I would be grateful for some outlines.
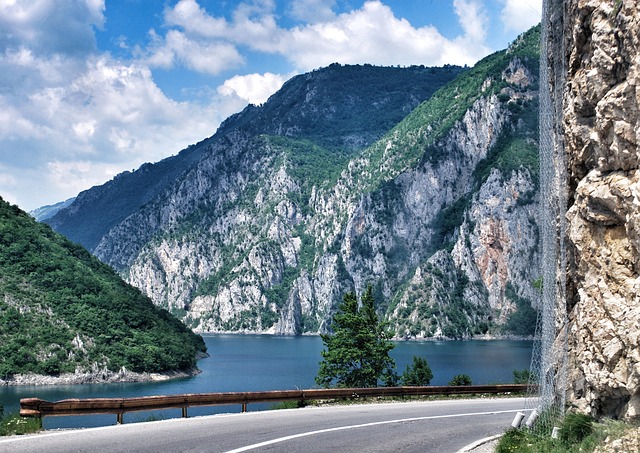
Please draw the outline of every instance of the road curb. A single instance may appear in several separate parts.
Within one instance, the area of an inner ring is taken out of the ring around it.
[[[503,434],[500,434],[481,439],[475,442],[464,447],[456,452],[457,453],[466,453],[471,452],[477,448],[485,444],[498,439],[503,436],[501,435]]]

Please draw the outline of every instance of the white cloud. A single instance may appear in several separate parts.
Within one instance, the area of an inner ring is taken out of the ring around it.
[[[334,0],[292,0],[289,9],[289,14],[296,19],[302,21],[311,23],[326,22],[334,19],[335,15],[333,11],[336,1]]]
[[[210,74],[217,74],[225,70],[236,67],[244,61],[243,57],[239,53],[233,45],[222,42],[201,42],[190,39],[184,34],[176,30],[172,30],[167,34],[166,41],[166,48],[173,52],[175,58],[184,63],[185,66],[198,72]]]
[[[235,76],[225,81],[218,89],[219,93],[226,96],[236,95],[250,103],[258,105],[263,103],[273,94],[280,89],[283,84],[290,76],[285,76],[269,73],[263,74],[252,74],[241,76]]]
[[[501,12],[500,16],[504,26],[505,30],[510,31],[522,32],[539,23],[541,19],[542,7],[542,0],[504,0],[504,6]]]
[[[487,49],[482,40],[473,35],[463,36],[458,39],[450,40],[441,35],[436,28],[429,26],[415,28],[406,20],[395,17],[391,9],[378,1],[367,1],[361,9],[338,15],[333,21],[298,27],[290,31],[289,36],[280,42],[278,51],[294,62],[298,69],[307,70],[335,62],[344,63],[368,63],[382,65],[405,65],[418,64],[433,65],[454,64],[472,64],[487,53]],[[475,28],[469,26],[468,31],[475,33]]]
[[[65,54],[85,53],[95,49],[95,38],[93,26],[102,27],[105,19],[104,15],[105,5],[104,0],[68,0],[64,1],[46,0],[7,0],[0,2],[0,48],[7,48],[27,46],[37,53],[50,52]]]
[[[193,0],[181,0],[172,8],[166,8],[164,16],[166,25],[180,27],[190,39],[232,43],[246,45],[253,48],[265,50],[271,48],[283,34],[283,30],[278,27],[273,12],[275,7],[272,2],[268,1],[251,5],[241,2],[232,15],[234,19],[230,22],[223,18],[217,18],[210,15]]]
[[[181,0],[172,8],[166,7],[164,15],[165,23],[170,26],[179,26],[189,30],[192,33],[207,37],[224,37],[228,32],[228,26],[227,21],[223,18],[216,18],[212,17],[203,9],[198,4],[195,0]]]
[[[471,41],[481,42],[481,43],[485,41],[489,21],[481,3],[476,0],[454,0],[454,6],[455,12],[459,19],[460,24],[465,32],[465,38]]]
[[[255,51],[281,55],[293,63],[298,71],[305,71],[336,62],[345,64],[366,63],[382,65],[399,65],[422,64],[429,65],[456,64],[472,64],[487,53],[488,49],[484,43],[487,22],[486,15],[476,0],[456,0],[456,6],[465,34],[454,40],[447,39],[431,26],[416,28],[406,20],[395,17],[390,7],[377,0],[366,1],[360,9],[337,15],[331,9],[332,2],[325,3],[314,0],[300,0],[292,3],[290,12],[301,18],[304,10],[313,16],[317,11],[319,16],[312,22],[289,29],[278,28],[270,1],[260,8],[252,8],[242,3],[234,13],[232,21],[211,16],[193,0],[181,0],[176,6],[165,10],[165,18],[167,25],[180,27],[188,39],[201,42],[224,42],[234,46],[243,46]],[[166,43],[170,43],[171,30],[167,35]]]

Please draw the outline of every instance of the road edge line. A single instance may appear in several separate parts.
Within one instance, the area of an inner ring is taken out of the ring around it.
[[[457,453],[467,453],[482,445],[492,441],[498,439],[503,436],[503,434],[499,434],[497,435],[496,435],[484,438],[477,441],[464,447],[456,452]]]

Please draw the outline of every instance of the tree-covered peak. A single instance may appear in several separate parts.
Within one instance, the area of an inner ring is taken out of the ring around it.
[[[380,137],[422,102],[429,98],[434,92],[466,69],[457,66],[431,67],[420,66],[400,67],[384,67],[369,65],[343,65],[335,63],[327,67],[294,77],[287,82],[261,106],[250,105],[244,110],[226,120],[218,131],[224,133],[233,129],[241,129],[256,134],[280,135],[310,139],[323,146],[353,149],[361,149]]]
[[[202,338],[195,335],[166,311],[157,307],[137,289],[127,284],[108,266],[101,262],[82,247],[69,241],[46,225],[37,222],[22,210],[0,199],[0,378],[18,374],[32,373],[53,375],[78,369],[90,370],[94,365],[116,371],[122,367],[139,372],[155,372],[195,368],[197,353],[206,351]]]

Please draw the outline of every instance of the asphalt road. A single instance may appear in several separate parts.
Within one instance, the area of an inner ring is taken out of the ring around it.
[[[0,452],[222,452],[342,452],[422,452],[454,452],[479,439],[501,433],[510,426],[516,412],[524,407],[524,400],[520,398],[478,399],[335,406],[245,413],[158,421],[78,430],[50,431],[34,435],[0,438]]]

